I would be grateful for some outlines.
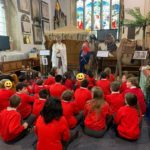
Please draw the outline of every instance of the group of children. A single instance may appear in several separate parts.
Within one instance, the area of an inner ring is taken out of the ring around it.
[[[146,105],[143,93],[138,85],[138,79],[130,74],[124,74],[122,77],[122,82],[116,81],[113,74],[111,74],[110,69],[106,68],[100,75],[100,79],[96,81],[91,71],[89,71],[86,75],[82,75],[82,79],[76,80],[72,78],[69,72],[62,75],[57,74],[57,68],[52,68],[51,72],[47,79],[43,80],[40,78],[36,79],[32,84],[27,84],[26,80],[20,79],[20,82],[16,86],[16,90],[14,91],[6,85],[7,80],[3,80],[2,86],[0,90],[0,137],[7,143],[13,143],[24,137],[24,136],[30,132],[30,129],[34,127],[34,130],[37,137],[37,144],[36,146],[37,150],[59,149],[63,149],[63,145],[72,141],[73,138],[77,137],[78,133],[75,128],[80,124],[83,129],[84,133],[90,136],[98,138],[103,137],[110,127],[113,128],[117,136],[129,140],[136,140],[139,138],[142,119],[142,115],[144,115],[146,111]]]

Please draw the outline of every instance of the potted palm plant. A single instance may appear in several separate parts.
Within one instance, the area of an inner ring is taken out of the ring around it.
[[[137,35],[142,28],[143,31],[143,39],[142,50],[145,50],[145,46],[146,30],[147,28],[150,24],[150,10],[147,14],[147,15],[144,16],[142,15],[139,7],[137,7],[135,8],[126,10],[127,14],[128,14],[133,17],[133,20],[128,19],[124,19],[124,24],[125,26],[129,26],[138,28],[137,32],[136,33]]]

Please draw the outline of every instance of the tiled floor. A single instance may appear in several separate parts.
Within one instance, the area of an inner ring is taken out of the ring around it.
[[[97,139],[84,135],[82,131],[80,131],[79,137],[69,145],[68,150],[150,150],[150,127],[146,121],[145,119],[143,122],[142,128],[142,132],[141,136],[139,140],[135,142],[129,142],[119,138],[115,136],[114,132],[110,129],[103,138]],[[30,134],[20,141],[16,143],[13,145],[8,145],[4,143],[0,140],[0,150],[32,150],[34,149],[32,145],[32,144],[35,140],[35,137],[33,133]]]

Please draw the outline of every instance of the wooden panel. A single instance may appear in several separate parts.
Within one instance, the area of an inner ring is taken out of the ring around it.
[[[10,66],[12,70],[16,70],[17,69],[16,62],[12,62],[11,61]]]
[[[65,40],[64,43],[66,44],[67,54],[67,58],[68,68],[71,69],[78,69],[79,67],[79,53],[83,43],[83,41],[69,40]]]
[[[21,69],[22,67],[22,62],[20,61],[21,62],[16,62],[16,67],[17,69]]]
[[[3,65],[2,69],[3,68],[2,72],[7,72],[11,70],[9,62],[8,64],[6,63],[1,65]]]
[[[39,64],[39,59],[33,60],[35,59],[27,59],[23,60],[13,61],[4,62],[0,63],[0,69],[3,73],[10,72],[20,71],[22,69],[22,65],[25,65],[25,67],[29,65],[31,65],[31,67],[33,67],[37,66],[35,67],[39,66],[40,62]]]

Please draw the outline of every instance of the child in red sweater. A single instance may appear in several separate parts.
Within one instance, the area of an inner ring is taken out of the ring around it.
[[[91,89],[95,86],[96,82],[93,74],[92,71],[88,71],[86,78],[88,80],[89,84],[88,85],[88,89]]]
[[[0,86],[2,86],[0,90],[0,111],[2,111],[2,110],[7,108],[9,105],[9,99],[14,93],[12,89],[11,90],[12,86],[12,82],[9,80],[3,79],[1,82],[2,85]],[[9,87],[10,86],[5,86],[5,83],[8,83],[6,82],[10,82],[11,86]]]
[[[92,90],[93,99],[87,102],[85,106],[84,113],[85,121],[84,119],[84,124],[85,126],[84,131],[87,135],[99,138],[100,137],[102,137],[105,133],[107,129],[107,126],[110,122],[110,118],[108,122],[107,118],[110,114],[109,111],[109,107],[108,103],[104,100],[103,95],[103,94],[102,90],[98,87],[93,87]]]
[[[42,90],[41,89],[39,93],[39,97],[37,100],[36,98],[33,105],[32,114],[34,114],[36,117],[37,119],[40,114],[41,110],[42,110],[47,98],[50,96],[49,91],[45,89]]]
[[[83,110],[85,105],[87,101],[92,99],[92,96],[91,91],[88,90],[88,82],[85,78],[81,83],[81,87],[76,90],[74,94],[75,100],[75,102],[80,112],[81,111]]]
[[[125,104],[123,95],[119,92],[120,87],[120,83],[116,81],[115,81],[113,82],[112,82],[110,87],[111,91],[111,94],[106,96],[106,100],[108,103],[110,107],[110,113],[113,115],[115,115],[120,107],[124,106],[124,104]]]
[[[34,94],[38,94],[40,90],[45,89],[46,89],[46,86],[43,85],[43,80],[42,79],[38,79],[36,82],[35,86],[34,84],[34,88],[33,92]]]
[[[101,88],[104,93],[104,97],[105,96],[110,94],[110,82],[107,78],[107,76],[105,72],[102,72],[101,75],[100,80],[97,81],[96,85]]]
[[[75,128],[77,124],[79,121],[80,119],[81,121],[81,115],[74,116],[77,114],[77,109],[75,103],[72,101],[73,97],[73,92],[69,90],[66,90],[62,95],[62,100],[61,102],[63,110],[63,114],[65,117],[68,123],[70,129]]]
[[[69,128],[66,120],[64,116],[62,116],[63,114],[63,112],[60,100],[56,98],[50,97],[46,102],[41,113],[41,115],[37,120],[35,128],[35,132],[37,136],[38,140],[37,145],[37,150],[50,150],[48,149],[55,150],[63,150],[62,141],[66,142],[69,141],[70,137]]]
[[[127,81],[127,87],[128,89],[124,91],[126,92],[123,93],[125,97],[126,93],[132,93],[136,95],[137,97],[138,102],[140,107],[140,109],[143,115],[144,113],[145,115],[146,109],[146,104],[144,95],[142,91],[139,87],[138,83],[138,79],[135,77],[130,77],[132,78],[128,78]]]
[[[50,72],[50,75],[47,77],[49,78],[44,81],[44,85],[51,85],[55,83],[55,77],[57,73],[57,68],[55,67],[53,67]]]
[[[20,97],[16,96],[18,95],[14,95],[10,97],[10,106],[3,110],[0,114],[0,136],[2,137],[3,141],[8,142],[13,142],[11,143],[15,142],[24,137],[27,132],[25,129],[27,129],[28,125],[28,123],[27,122],[21,123],[21,117],[20,113],[17,112],[16,108],[19,106],[20,102]]]
[[[115,77],[114,76],[111,72],[111,68],[107,67],[104,69],[105,74],[106,72],[107,78],[110,82],[111,82],[115,81]]]
[[[118,111],[116,117],[115,115],[114,121],[117,126],[117,131],[119,136],[126,139],[131,140],[137,140],[139,138],[140,134],[140,129],[141,113],[138,104],[138,102],[137,97],[133,94],[129,93],[125,95],[126,106],[121,107]]]
[[[25,119],[29,117],[32,111],[32,106],[34,102],[34,97],[28,95],[27,92],[27,87],[26,89],[27,85],[24,83],[18,83],[16,86],[16,92],[17,90],[16,95],[18,95],[21,99],[21,103],[17,109],[20,113],[23,119]]]
[[[56,75],[55,78],[56,83],[50,86],[49,91],[50,91],[50,95],[54,97],[61,98],[62,94],[67,88],[63,85],[61,84],[62,80],[62,76],[60,75]]]
[[[66,72],[65,74],[64,72],[63,79],[62,80],[64,81],[62,81],[64,85],[65,85],[67,89],[72,90],[74,86],[74,83],[72,79],[71,78],[71,73],[70,72]]]
[[[126,91],[128,89],[127,86],[127,79],[135,76],[132,74],[128,74],[128,72],[124,72],[124,74],[122,76],[122,83],[120,89],[121,94],[122,93]]]

